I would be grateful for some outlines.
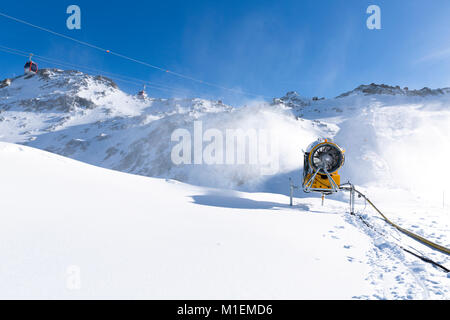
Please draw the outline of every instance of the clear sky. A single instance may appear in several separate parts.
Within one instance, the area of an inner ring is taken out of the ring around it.
[[[391,0],[387,1],[343,0],[314,0],[270,1],[266,0],[152,1],[97,1],[73,0],[35,1],[1,1],[0,12],[128,56],[190,76],[226,87],[240,89],[270,97],[282,96],[288,91],[294,90],[305,96],[318,96],[333,97],[364,83],[383,83],[413,88],[450,86],[450,0]],[[186,95],[218,99],[237,104],[253,98],[243,96],[183,79],[143,66],[0,17],[0,45],[6,46],[56,59],[186,90]],[[25,58],[0,52],[0,79],[21,74]],[[66,7],[76,3],[81,9],[81,30],[68,30],[66,26]],[[367,7],[373,3],[381,8],[381,30],[370,30],[366,27]],[[162,97],[181,94],[149,88],[150,95]],[[119,86],[129,93],[140,89],[137,85],[118,82]],[[40,67],[54,67],[48,63],[40,63]]]

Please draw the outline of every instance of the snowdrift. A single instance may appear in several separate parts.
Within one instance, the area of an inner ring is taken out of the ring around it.
[[[370,245],[369,238],[345,222],[342,215],[307,213],[321,209],[315,199],[304,202],[302,216],[286,206],[287,198],[279,195],[238,193],[195,187],[168,180],[148,178],[98,168],[49,153],[17,145],[0,143],[0,150],[2,183],[0,189],[2,196],[0,234],[2,258],[0,269],[0,298],[119,298],[220,299],[323,298],[351,298],[356,295],[370,295],[372,290],[364,278],[370,269],[365,263],[354,263],[345,257],[349,255],[359,261],[365,261],[365,251]],[[79,272],[79,283],[73,281],[74,271]],[[331,264],[336,273],[328,272]],[[339,238],[329,243],[332,236]],[[332,202],[339,209],[341,204]],[[304,243],[315,243],[311,247]]]
[[[320,199],[312,198],[297,199],[294,208],[289,208],[287,196],[264,193],[247,193],[191,186],[171,180],[142,177],[96,167],[32,148],[0,142],[1,175],[0,246],[2,261],[0,268],[0,298],[79,299],[134,298],[143,299],[405,299],[448,298],[450,279],[442,272],[401,251],[395,242],[399,235],[387,228],[385,238],[364,228],[359,222],[346,214],[346,204],[328,199],[325,207],[320,206]],[[440,233],[434,223],[440,216],[432,216],[422,221],[422,232],[431,233],[445,242],[445,225]],[[376,226],[380,219],[369,220]]]

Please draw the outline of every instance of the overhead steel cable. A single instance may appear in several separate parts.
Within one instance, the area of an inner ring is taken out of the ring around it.
[[[151,88],[160,89],[164,91],[181,92],[183,90],[171,87],[166,87],[163,85],[158,84],[151,81],[146,81],[141,79],[129,77],[124,75],[108,72],[88,67],[69,63],[54,61],[50,59],[45,58],[41,56],[35,55],[35,61],[42,61],[46,63],[62,66],[69,67],[73,67],[79,70],[86,70],[89,72],[93,72],[102,74],[112,78],[116,80],[129,83],[134,84],[138,86],[142,86],[144,85]]]
[[[11,54],[27,57],[29,57],[29,55],[24,54],[12,51],[12,50],[0,48],[0,51],[6,52]]]
[[[140,79],[125,76],[96,69],[56,60],[37,55],[33,55],[35,61],[41,61],[53,65],[67,67],[71,68],[75,67],[77,70],[81,70],[85,69],[91,72],[97,72],[101,74],[105,74],[117,81],[133,84],[139,86],[145,85],[150,88],[168,92],[177,92],[185,94],[185,92],[181,89],[173,88],[147,81]],[[0,45],[0,51],[20,56],[26,57],[30,56],[26,52],[12,48],[6,47]],[[129,79],[122,79],[127,78]]]
[[[183,91],[182,89],[169,86],[156,82],[152,81],[148,81],[132,77],[97,69],[90,67],[67,62],[51,58],[36,54],[33,54],[33,57],[37,58],[35,61],[44,60],[44,62],[48,62],[61,65],[66,65],[70,67],[74,67],[80,69],[90,70],[93,72],[97,72],[103,74],[129,79],[132,81],[136,81],[140,82],[140,85],[146,84],[144,85],[158,86],[167,89],[177,91]],[[0,45],[0,49],[4,49],[20,53],[25,56],[29,57],[29,52],[12,48],[6,46]]]
[[[105,51],[107,50],[83,41],[73,38],[57,32],[51,30],[46,28],[42,27],[36,25],[20,19],[11,16],[4,13],[0,12],[0,16],[7,18],[26,25],[33,27],[52,34],[59,36],[78,43],[98,50]]]
[[[210,82],[199,79],[163,68],[143,61],[114,51],[97,46],[87,42],[83,41],[77,39],[54,31],[28,22],[24,20],[8,15],[4,13],[0,12],[0,16],[2,16],[9,19],[52,34],[75,42],[106,53],[149,67],[178,77],[221,89],[224,90],[243,95],[253,96],[265,98],[271,98],[262,95],[249,92],[241,90],[234,89],[223,86]]]

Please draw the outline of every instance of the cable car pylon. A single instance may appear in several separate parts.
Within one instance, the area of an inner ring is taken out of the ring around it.
[[[148,96],[146,92],[146,84],[143,85],[143,90],[142,90],[137,93],[137,97],[140,99],[144,100],[148,98]]]

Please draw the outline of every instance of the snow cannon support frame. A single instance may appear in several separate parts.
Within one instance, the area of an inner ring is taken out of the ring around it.
[[[345,151],[330,139],[320,138],[309,146],[306,152],[304,152],[304,162],[302,188],[305,193],[315,192],[319,192],[323,195],[327,195],[339,192],[340,178],[338,171],[343,165],[345,161],[344,153]]]
[[[340,191],[340,176],[338,171],[343,165],[345,161],[344,150],[330,139],[324,138],[320,138],[309,146],[307,151],[303,151],[304,155],[304,162],[302,188],[305,193],[317,192],[322,194],[322,206],[323,204],[325,195],[329,195]],[[293,206],[293,195],[294,189],[299,189],[299,187],[292,184],[292,181],[290,177],[290,206]]]

